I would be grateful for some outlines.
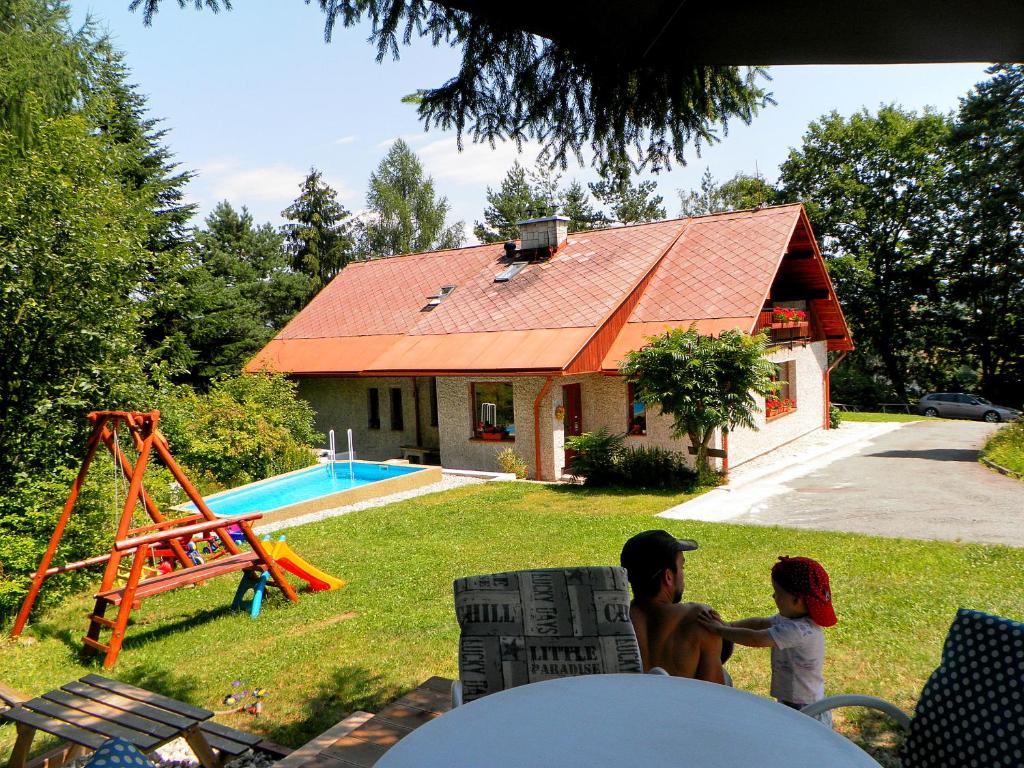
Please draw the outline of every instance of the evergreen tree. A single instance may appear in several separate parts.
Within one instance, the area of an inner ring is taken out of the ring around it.
[[[561,213],[569,218],[568,228],[569,232],[578,232],[590,230],[606,226],[609,222],[606,216],[591,205],[590,198],[582,184],[574,180],[562,193],[560,209]]]
[[[300,186],[300,196],[281,214],[293,223],[284,225],[285,244],[292,270],[310,276],[310,297],[332,280],[355,256],[355,240],[352,232],[351,213],[337,201],[337,192],[323,181],[321,172],[312,168]]]
[[[661,195],[654,195],[657,185],[652,181],[644,181],[634,186],[631,182],[631,171],[630,162],[625,157],[616,157],[601,167],[601,181],[589,184],[591,191],[597,199],[606,205],[614,220],[624,224],[631,224],[666,219],[666,214]]]
[[[178,321],[173,328],[175,341],[185,357],[182,362],[189,372],[186,381],[205,390],[214,379],[239,373],[244,364],[300,309],[310,292],[310,277],[288,270],[282,235],[269,224],[254,226],[253,218],[245,208],[238,212],[226,201],[218,204],[205,221],[206,227],[196,233],[191,251],[190,265],[185,277]]]
[[[532,176],[516,161],[504,178],[498,190],[487,187],[486,197],[488,205],[485,209],[483,222],[475,222],[474,235],[483,243],[513,241],[519,237],[518,222],[532,218],[551,215],[555,212],[555,206],[544,199],[543,195],[534,187]]]
[[[461,49],[462,59],[459,71],[441,86],[416,93],[419,115],[425,126],[456,130],[460,140],[466,135],[483,142],[539,140],[553,161],[564,167],[570,155],[580,160],[588,147],[600,164],[635,149],[656,170],[675,162],[683,163],[686,146],[714,143],[732,119],[749,123],[760,107],[774,102],[760,84],[768,75],[763,68],[705,65],[671,67],[646,56],[629,56],[628,47],[596,55],[586,48],[545,39],[528,31],[456,8],[457,3],[440,3],[427,0],[318,0],[326,16],[325,38],[330,41],[336,23],[350,28],[368,23],[379,61],[388,56],[398,59],[400,46],[411,44],[415,36],[428,37],[433,45],[447,44]],[[146,24],[151,22],[161,0],[132,0],[130,8],[142,7]],[[192,0],[197,7],[230,7],[230,0]]]
[[[367,203],[370,215],[365,227],[365,249],[371,257],[454,248],[461,246],[464,240],[464,229],[462,221],[446,226],[446,217],[451,207],[445,197],[436,197],[432,178],[425,175],[422,165],[407,143],[400,139],[394,142],[376,170],[370,176]]]
[[[81,98],[91,50],[95,42],[91,22],[76,32],[72,31],[69,20],[71,10],[65,1],[43,2],[39,0],[0,0],[0,130],[7,134],[6,141],[14,141],[23,149],[29,146],[41,119],[67,114]]]

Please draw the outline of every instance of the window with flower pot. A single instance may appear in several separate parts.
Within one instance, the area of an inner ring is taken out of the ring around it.
[[[792,360],[775,364],[775,372],[772,379],[780,386],[774,395],[766,399],[765,406],[766,417],[770,419],[784,415],[796,410],[797,406],[796,395],[796,362]]]
[[[515,420],[513,404],[513,389],[511,383],[499,382],[479,382],[471,384],[471,400],[473,404],[474,430],[474,439],[495,440],[515,440]]]
[[[627,400],[628,404],[627,423],[627,433],[630,435],[646,435],[646,404],[636,398],[634,385],[630,383],[627,386]]]

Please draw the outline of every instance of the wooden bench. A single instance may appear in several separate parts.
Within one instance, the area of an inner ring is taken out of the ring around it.
[[[134,607],[138,607],[142,599],[164,593],[183,586],[198,584],[216,576],[245,569],[260,561],[259,553],[247,551],[238,554],[224,557],[187,568],[171,572],[140,581],[134,592]],[[120,588],[98,593],[94,596],[115,605],[120,605],[127,587]]]
[[[367,719],[366,713],[355,713],[327,732],[337,734],[336,738],[323,739],[324,734],[298,750],[283,761],[283,768],[370,768],[396,743],[417,728],[451,709],[451,680],[439,677],[432,677],[418,687]]]

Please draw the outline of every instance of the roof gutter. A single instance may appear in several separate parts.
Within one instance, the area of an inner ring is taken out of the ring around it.
[[[547,394],[551,386],[553,379],[552,375],[545,378],[544,384],[540,392],[534,401],[533,408],[534,424],[535,470],[535,480],[542,480],[541,461],[540,413],[540,409],[541,403]]]

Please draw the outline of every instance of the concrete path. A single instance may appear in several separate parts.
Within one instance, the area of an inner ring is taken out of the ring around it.
[[[996,543],[1024,547],[1024,482],[992,472],[976,462],[978,450],[997,426],[974,421],[940,421],[876,424],[850,424],[834,433],[832,446],[816,446],[803,455],[789,456],[785,464],[765,462],[736,473],[730,485],[661,513],[663,517],[809,528],[911,538]],[[845,442],[842,433],[853,427]]]

